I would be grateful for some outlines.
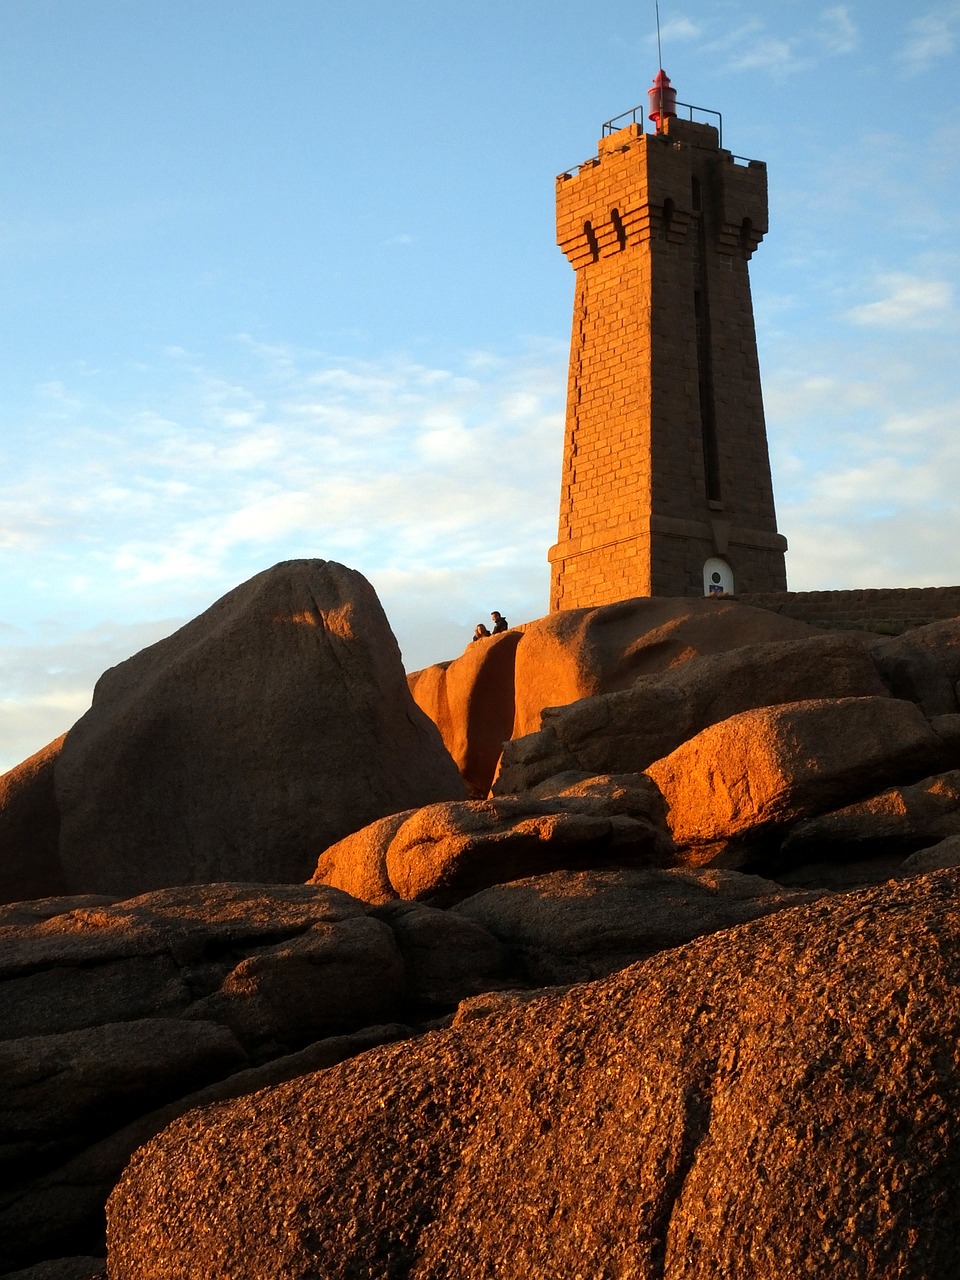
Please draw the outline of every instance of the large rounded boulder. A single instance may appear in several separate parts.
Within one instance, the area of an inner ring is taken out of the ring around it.
[[[703,866],[718,858],[729,867],[751,861],[751,845],[788,826],[870,795],[887,782],[923,777],[942,756],[943,744],[916,704],[886,696],[810,700],[745,711],[707,728],[646,770],[667,803],[669,828],[680,850],[680,862]]]
[[[411,700],[397,644],[371,586],[359,573],[332,562],[302,559],[277,565],[236,588],[179,631],[108,671],[97,684],[92,707],[67,735],[53,775],[60,818],[60,860],[70,890],[128,895],[170,885],[227,880],[304,881],[314,869],[318,851],[390,812],[465,796],[465,788],[436,728]]]
[[[709,598],[674,598],[642,597],[604,606],[557,611],[526,626],[516,654],[516,704],[513,737],[518,737],[538,730],[542,708],[566,705],[577,700],[632,687],[638,677],[658,673],[680,665],[693,658],[765,642],[806,638],[823,633],[808,624],[734,601]]]
[[[408,679],[415,701],[439,728],[445,744],[457,764],[473,798],[484,798],[488,794],[504,744],[511,737],[514,719],[514,663],[522,632],[513,630],[472,642],[459,658],[411,674]]]
[[[601,773],[641,771],[710,726],[741,712],[788,702],[828,698],[890,696],[865,645],[858,638],[820,632],[803,639],[758,643],[698,657],[692,656],[660,673],[638,676],[629,688],[585,698],[568,705],[543,709],[541,729],[506,743],[493,792],[503,794],[526,790],[563,771],[580,770]]]
[[[674,862],[674,847],[665,825],[663,801],[655,786],[641,774],[623,778],[599,778],[563,786],[551,793],[546,785],[536,794],[438,804],[383,820],[324,851],[310,883],[328,885],[378,904],[401,898],[447,906],[492,885],[554,870],[612,864],[664,866]]]
[[[329,1070],[183,1117],[135,1153],[107,1207],[110,1280],[259,1280],[390,1276],[417,1280],[596,1276],[659,1280],[901,1277],[907,1280],[951,1280],[960,1265],[960,1074],[955,1047],[960,1039],[960,877],[944,872],[788,910],[688,944],[605,979],[453,1026],[417,1041],[377,1049]]]

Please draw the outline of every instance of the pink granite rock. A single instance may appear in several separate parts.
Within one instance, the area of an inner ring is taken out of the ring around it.
[[[465,789],[435,727],[411,700],[395,640],[372,589],[360,574],[331,562],[305,559],[277,565],[238,587],[173,635],[107,672],[97,684],[92,708],[67,735],[54,775],[61,820],[60,857],[71,890],[128,895],[167,885],[229,880],[304,881],[314,870],[317,851],[378,818],[405,808],[465,795]]]

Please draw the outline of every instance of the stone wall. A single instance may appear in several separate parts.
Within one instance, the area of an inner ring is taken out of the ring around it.
[[[898,634],[909,629],[960,615],[960,586],[920,588],[889,588],[792,592],[767,592],[739,593],[736,598],[743,603],[821,626],[872,631],[882,634]]]

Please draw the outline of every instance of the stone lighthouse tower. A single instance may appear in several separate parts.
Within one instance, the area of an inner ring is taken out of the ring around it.
[[[675,91],[661,70],[648,96],[656,133],[643,134],[642,123],[610,121],[596,157],[557,179],[557,241],[576,272],[558,542],[551,550],[551,610],[600,605],[636,596],[786,590],[785,539],[777,532],[747,263],[767,229],[766,167],[759,161],[741,161],[721,147],[718,127],[678,117]]]

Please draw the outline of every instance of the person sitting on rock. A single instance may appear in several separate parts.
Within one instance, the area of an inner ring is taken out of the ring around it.
[[[491,635],[491,633],[482,622],[477,624],[473,635],[472,640],[476,641]]]
[[[494,635],[504,632],[508,630],[508,624],[506,619],[497,611],[492,611],[491,616],[494,625],[492,631]]]

